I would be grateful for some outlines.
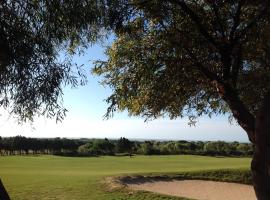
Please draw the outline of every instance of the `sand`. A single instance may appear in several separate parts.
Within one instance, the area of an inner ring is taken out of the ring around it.
[[[209,181],[195,180],[183,180],[161,181],[143,181],[141,182],[137,180],[136,182],[130,182],[125,184],[133,190],[141,190],[153,192],[163,194],[175,196],[185,197],[193,199],[202,200],[256,200],[255,193],[252,186],[242,184],[222,182]]]

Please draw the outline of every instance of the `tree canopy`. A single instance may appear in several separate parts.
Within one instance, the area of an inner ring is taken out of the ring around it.
[[[72,62],[72,55],[81,51],[90,44],[104,36],[106,19],[103,7],[102,1],[85,0],[79,1],[65,1],[57,0],[53,1],[19,0],[14,0],[10,1],[1,1],[0,10],[0,105],[7,109],[21,120],[32,119],[35,114],[50,117],[54,117],[58,120],[62,119],[66,111],[62,104],[62,86],[67,85],[76,86],[85,82],[84,75],[76,64]]]
[[[265,1],[257,1],[255,5],[245,0],[229,1],[184,1],[176,0],[158,1],[153,0],[149,1],[125,1],[126,5],[129,5],[129,14],[124,18],[119,19],[120,26],[116,30],[116,38],[114,42],[107,50],[108,60],[97,62],[93,72],[104,76],[104,84],[109,85],[114,91],[107,101],[110,105],[107,113],[108,117],[116,110],[128,110],[131,115],[140,115],[150,119],[165,115],[175,118],[185,116],[189,116],[191,120],[204,114],[221,114],[229,112],[248,133],[251,139],[254,132],[255,114],[259,109],[266,94],[270,89],[269,46],[269,3]]]
[[[269,59],[270,45],[269,41],[270,10],[269,1],[257,1],[237,0],[233,1],[219,0],[214,1],[206,0],[167,0],[163,1],[153,0],[148,1],[134,0],[122,1],[124,13],[115,19],[117,25],[114,30],[116,34],[114,43],[107,50],[108,60],[96,62],[94,72],[105,77],[102,84],[108,85],[113,89],[112,95],[107,98],[109,105],[106,116],[111,116],[115,110],[127,110],[131,115],[142,116],[147,119],[167,115],[173,118],[188,116],[192,121],[202,115],[207,115],[229,113],[247,133],[250,141],[254,144],[255,148],[251,167],[256,195],[259,200],[266,200],[270,198],[270,125],[270,66]]]

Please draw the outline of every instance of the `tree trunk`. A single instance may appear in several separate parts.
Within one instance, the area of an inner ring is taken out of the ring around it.
[[[269,92],[265,99],[261,109],[258,114],[256,118],[255,139],[255,146],[253,158],[251,165],[252,174],[253,178],[253,183],[256,195],[258,200],[270,200],[270,94]]]
[[[0,199],[3,200],[10,200],[10,198],[6,190],[5,189],[4,184],[3,186],[2,182],[0,178]]]

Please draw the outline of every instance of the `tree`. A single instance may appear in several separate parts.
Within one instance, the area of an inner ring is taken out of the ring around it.
[[[106,138],[104,140],[100,139],[96,139],[92,141],[87,143],[88,144],[83,145],[78,148],[78,152],[82,155],[114,155],[115,151],[114,152],[115,147],[114,143],[113,143]]]
[[[76,64],[72,62],[72,55],[77,52],[81,52],[84,48],[101,37],[105,29],[106,20],[102,11],[103,1],[86,0],[76,1],[66,1],[56,0],[52,1],[40,0],[15,0],[9,1],[3,0],[0,5],[0,106],[4,108],[17,117],[20,122],[24,122],[28,120],[33,120],[35,116],[53,117],[57,120],[62,120],[67,110],[62,105],[62,86],[67,85],[76,86],[84,83],[85,79],[79,69],[72,69]],[[6,199],[3,193],[0,188],[0,199]],[[63,55],[61,58],[60,53]]]
[[[98,152],[100,153],[98,154],[105,155],[113,155],[114,153],[115,145],[106,138],[103,140],[95,140],[93,143],[93,149],[97,150],[95,151]]]
[[[2,1],[0,7],[0,63],[1,68],[0,79],[0,106],[7,108],[22,121],[29,119],[33,120],[34,115],[44,115],[48,117],[56,117],[57,120],[62,120],[66,111],[61,104],[62,90],[62,85],[76,86],[85,79],[78,80],[78,74],[71,68],[76,64],[72,62],[71,56],[79,50],[81,50],[90,43],[96,41],[101,35],[101,26],[104,27],[101,17],[100,5],[98,1],[85,0],[81,1],[55,1],[16,0],[12,1]],[[63,56],[59,58],[61,52]],[[79,45],[82,48],[78,49]]]
[[[88,143],[87,143],[78,147],[78,152],[80,155],[87,156],[93,155],[93,149],[92,151],[93,144],[94,143],[90,142]]]
[[[116,148],[118,153],[129,153],[131,156],[132,150],[133,143],[129,140],[124,137],[122,137],[117,141],[116,146]]]
[[[214,142],[207,142],[204,146],[204,151],[213,155],[230,155],[231,148],[230,148],[229,144],[223,141],[218,141]]]
[[[252,146],[249,144],[239,144],[236,148],[236,150],[242,153],[242,155],[253,155],[251,154],[252,150]]]
[[[156,1],[158,0],[142,1],[137,0],[129,1],[121,1],[121,8],[114,9],[120,14],[114,20],[115,39],[113,43],[107,50],[108,60],[96,62],[94,73],[104,76],[103,83],[109,85],[113,90],[112,95],[107,98],[109,105],[106,116],[110,118],[116,110],[127,110],[131,115],[142,116],[148,119],[155,118],[166,115],[174,118],[188,116],[193,124],[200,115],[208,115],[229,113],[246,132],[255,149],[251,167],[253,176],[254,187],[258,200],[270,199],[270,103],[270,65],[269,61],[270,45],[269,41],[270,31],[269,27],[270,23],[269,1],[248,1],[244,0],[226,1],[221,0],[213,1],[204,0],[200,1],[174,0]]]
[[[154,142],[152,141],[144,141],[144,142],[140,144],[140,146],[138,150],[138,153],[140,153],[144,155],[151,155],[158,154],[160,153],[158,148],[157,150],[154,145]]]

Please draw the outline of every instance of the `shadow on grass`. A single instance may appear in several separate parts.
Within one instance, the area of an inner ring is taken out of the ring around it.
[[[10,198],[0,178],[0,199],[3,200],[10,200]]]

